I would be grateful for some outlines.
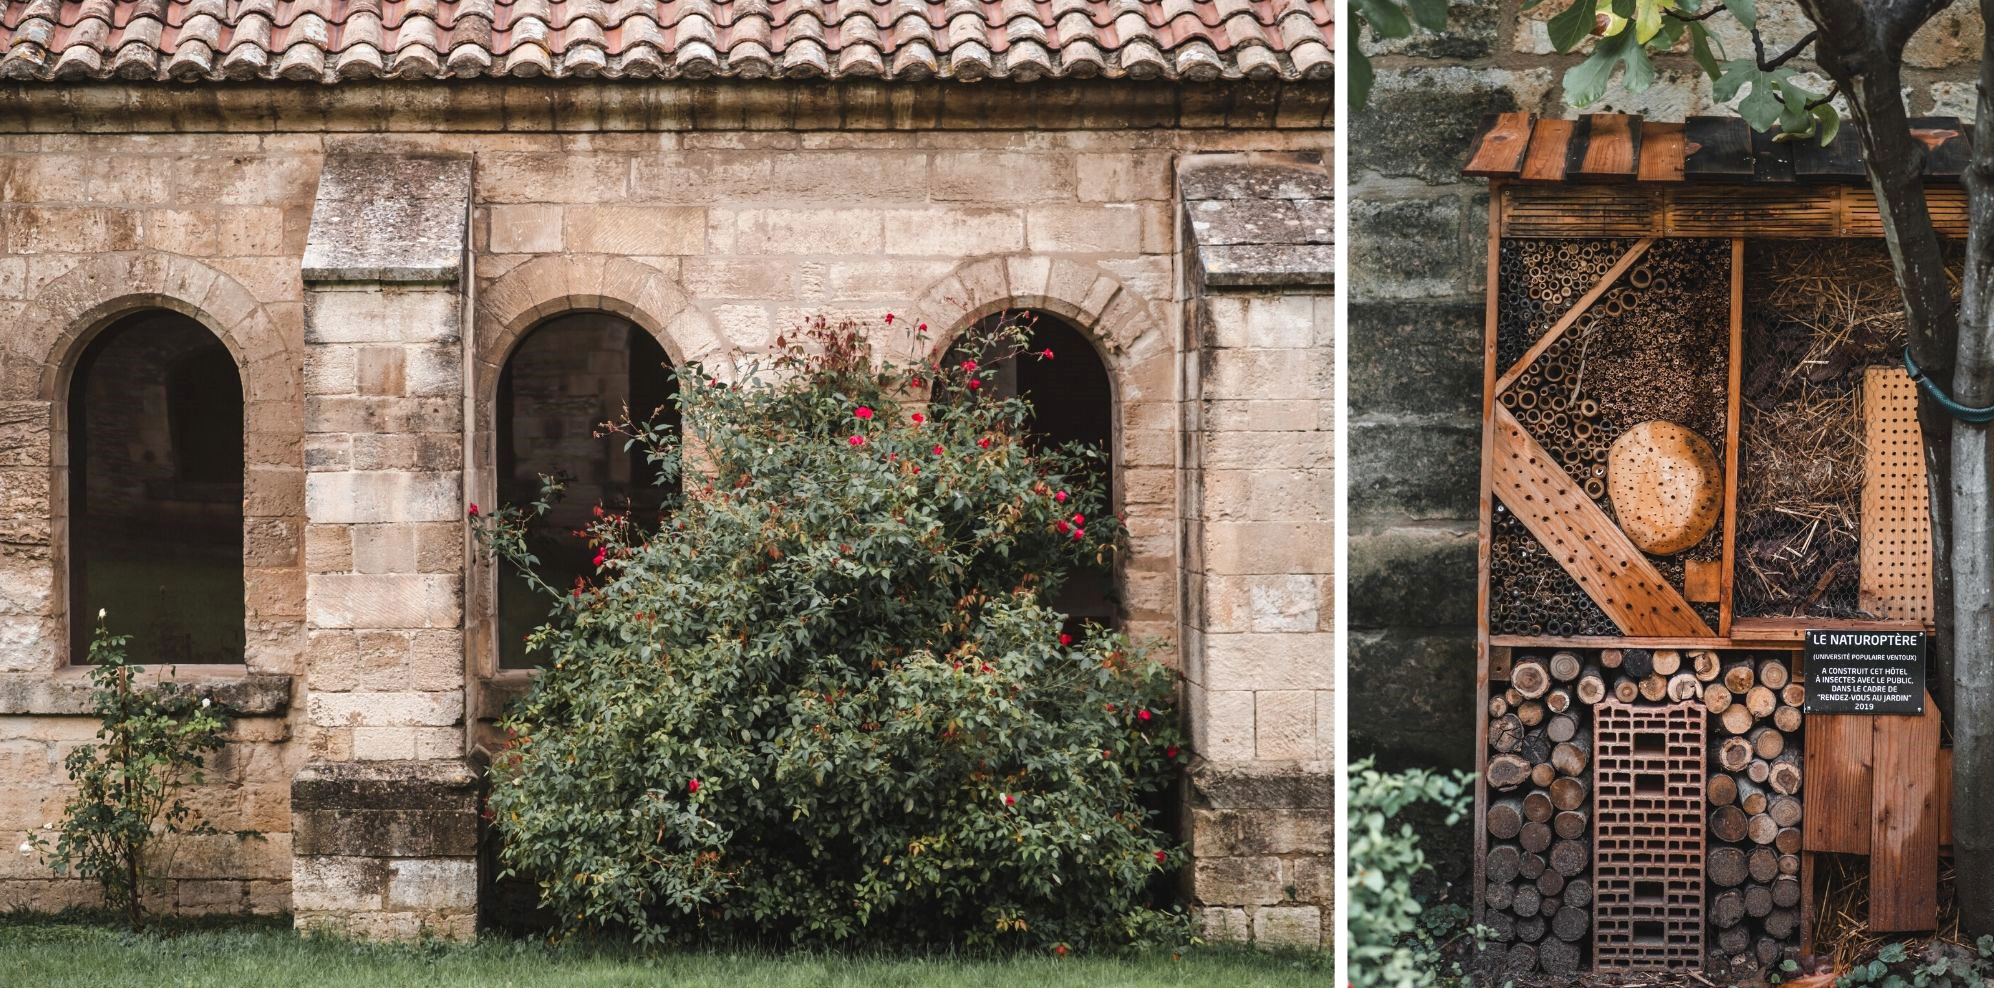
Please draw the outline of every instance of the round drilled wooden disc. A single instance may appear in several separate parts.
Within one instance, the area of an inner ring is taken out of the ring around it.
[[[1658,419],[1636,425],[1613,442],[1608,455],[1608,484],[1610,500],[1623,531],[1635,545],[1647,553],[1666,555],[1686,550],[1701,541],[1718,522],[1722,500],[1722,476],[1711,444],[1686,427]]]

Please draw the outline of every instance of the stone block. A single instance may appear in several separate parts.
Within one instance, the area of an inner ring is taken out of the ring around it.
[[[766,209],[712,210],[710,222],[724,226],[729,243],[713,245],[714,253],[833,255],[870,254],[881,252],[883,241],[883,221],[881,211],[864,209]]]
[[[12,254],[67,253],[96,253],[133,250],[139,243],[138,213],[119,209],[78,207],[22,206],[11,210],[5,229],[6,252]]]
[[[1287,898],[1282,889],[1281,874],[1281,859],[1269,856],[1249,857],[1200,857],[1194,859],[1192,871],[1192,893],[1198,902],[1210,905],[1251,905],[1279,903]]]
[[[1316,759],[1315,690],[1270,690],[1255,692],[1255,753],[1258,760],[1307,761]]]
[[[1246,581],[1250,619],[1250,630],[1258,632],[1311,632],[1320,628],[1319,613],[1331,602],[1322,597],[1323,584],[1316,576],[1305,574],[1257,576]]]
[[[1353,631],[1349,636],[1347,682],[1351,695],[1395,697],[1393,704],[1350,704],[1348,728],[1352,759],[1375,755],[1384,769],[1411,767],[1473,768],[1476,705],[1473,676],[1460,674],[1476,665],[1472,625],[1464,627],[1421,627],[1375,631]]]
[[[307,617],[315,628],[451,628],[460,625],[462,578],[455,574],[379,574],[330,573],[307,576]]]
[[[1351,149],[1353,177],[1366,171],[1381,175],[1415,177],[1434,185],[1458,181],[1459,171],[1484,115],[1508,111],[1551,112],[1550,94],[1555,79],[1551,69],[1540,67],[1511,69],[1450,66],[1418,66],[1379,74],[1365,113],[1352,115],[1343,139]]]
[[[1032,207],[1026,213],[1026,244],[1032,251],[1042,253],[1113,253],[1132,254],[1142,251],[1143,213],[1133,205],[1113,204],[1097,206],[1070,204]]]
[[[477,849],[477,822],[475,812],[469,808],[456,810],[370,810],[352,809],[318,810],[295,815],[294,846],[299,855],[405,858],[428,858],[471,857]]]
[[[408,573],[417,571],[416,546],[417,526],[409,523],[357,524],[351,527],[353,568],[360,573],[371,574]]]
[[[1334,532],[1330,522],[1214,522],[1204,525],[1203,547],[1207,572],[1219,574],[1287,574],[1328,572],[1332,561]]]
[[[300,770],[292,783],[292,801],[297,812],[355,809],[372,811],[405,809],[476,812],[478,776],[463,760],[389,763],[315,762]]]
[[[1478,544],[1471,522],[1443,527],[1404,527],[1354,533],[1348,539],[1350,626],[1371,629],[1399,626],[1471,627],[1475,620]]]
[[[1354,524],[1389,523],[1400,520],[1428,521],[1476,518],[1478,511],[1477,492],[1481,441],[1479,424],[1471,419],[1396,416],[1388,420],[1352,419],[1348,440],[1350,459],[1348,466],[1350,515]]]
[[[386,861],[375,857],[302,856],[293,861],[291,905],[301,914],[320,911],[350,913],[361,913],[379,910],[385,902],[389,876]]]
[[[563,223],[561,207],[550,205],[494,205],[489,208],[486,249],[494,253],[560,253],[563,249]]]
[[[404,726],[386,727],[356,727],[352,729],[352,757],[360,761],[405,761],[415,759],[415,739],[413,730]]]
[[[1201,712],[1194,713],[1193,722],[1195,726],[1194,747],[1205,758],[1216,761],[1248,760],[1254,758],[1254,699],[1251,690],[1210,690],[1205,692]]]
[[[387,898],[389,907],[435,911],[475,909],[478,883],[476,859],[471,857],[446,858],[398,859],[390,862]]]
[[[372,471],[315,472],[306,477],[304,504],[311,524],[362,524],[366,523],[454,521],[464,513],[460,475],[454,472]]]
[[[964,201],[984,203],[1042,203],[1074,199],[1076,187],[1073,158],[1064,155],[1028,152],[982,151],[946,151],[935,154],[930,172],[931,196],[938,201]]]
[[[360,394],[398,396],[406,393],[404,365],[406,356],[401,346],[368,346],[359,348],[355,354],[355,370],[357,389]]]
[[[1251,927],[1246,910],[1234,907],[1204,907],[1193,910],[1202,936],[1208,940],[1220,943],[1247,943],[1251,936]]]
[[[1325,809],[1273,809],[1225,810],[1193,808],[1191,821],[1192,849],[1196,857],[1284,856],[1294,854],[1330,854],[1332,845],[1332,813]],[[1329,777],[1326,770],[1323,774],[1326,784]]]
[[[1480,299],[1436,302],[1404,301],[1350,304],[1348,364],[1352,416],[1409,414],[1479,422],[1483,380],[1482,355],[1485,312]]]
[[[464,709],[462,693],[453,692],[349,692],[313,694],[307,699],[307,719],[314,725],[324,727],[383,727],[452,726],[461,723]]]
[[[1312,690],[1329,688],[1332,683],[1331,660],[1333,635],[1324,632],[1268,634],[1206,634],[1205,639],[1205,685],[1212,690]]]
[[[969,256],[1017,251],[1025,246],[1025,218],[1020,210],[964,207],[930,207],[926,208],[889,210],[883,213],[883,250],[890,255],[944,256],[953,260]],[[915,295],[924,284],[906,292],[908,296]]]
[[[574,253],[599,253],[623,256],[651,256],[700,254],[706,251],[706,211],[699,207],[611,206],[569,206],[564,210],[562,233],[565,249]]]
[[[1468,200],[1461,194],[1411,197],[1360,196],[1350,202],[1351,248],[1350,289],[1365,299],[1417,299],[1446,298],[1479,289],[1480,255],[1486,254],[1486,238],[1471,236],[1469,226],[1485,230],[1478,215],[1475,224],[1463,222]]]
[[[1263,906],[1255,911],[1253,919],[1255,944],[1264,947],[1299,949],[1320,949],[1327,945],[1322,909],[1317,906]]]
[[[459,297],[454,291],[417,287],[400,288],[358,287],[320,288],[305,295],[305,336],[307,343],[433,343],[457,340],[461,333],[459,322]]]
[[[322,158],[307,245],[301,266],[305,281],[455,282],[460,275],[467,246],[468,211],[472,189],[472,164],[470,155],[333,153]]]

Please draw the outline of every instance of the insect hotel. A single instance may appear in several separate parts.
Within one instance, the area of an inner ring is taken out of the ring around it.
[[[1615,114],[1556,121],[1513,112],[1486,120],[1465,170],[1490,181],[1479,573],[1477,919],[1495,932],[1489,960],[1498,971],[1560,975],[1582,970],[1705,970],[1731,975],[1769,967],[1807,943],[1829,891],[1867,873],[1866,924],[1872,931],[1933,928],[1950,772],[1938,715],[1919,678],[1932,612],[1931,548],[1916,390],[1903,365],[1904,323],[1877,212],[1854,140],[1778,143],[1727,116],[1668,123]],[[1964,195],[1957,182],[1970,138],[1957,119],[1923,119],[1929,205],[1945,237],[1965,237]]]

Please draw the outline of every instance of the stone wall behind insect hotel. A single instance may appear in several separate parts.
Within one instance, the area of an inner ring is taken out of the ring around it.
[[[164,907],[189,912],[280,912],[291,908],[291,781],[307,762],[461,758],[477,738],[478,623],[458,499],[444,491],[450,521],[424,498],[394,500],[375,523],[305,525],[307,474],[466,472],[474,490],[488,454],[435,436],[463,429],[464,419],[417,401],[448,367],[422,361],[415,345],[307,342],[307,297],[364,289],[304,285],[300,271],[323,160],[347,152],[440,152],[472,155],[475,175],[469,230],[474,278],[462,359],[470,423],[485,415],[479,344],[502,330],[486,317],[504,310],[530,321],[655,282],[679,292],[705,339],[666,342],[674,361],[767,353],[777,333],[818,313],[876,321],[887,310],[950,327],[971,307],[1013,297],[1089,320],[1115,383],[1120,504],[1132,536],[1124,569],[1126,627],[1179,665],[1183,390],[1173,162],[1181,151],[1324,151],[1330,142],[1324,101],[1309,129],[842,132],[426,133],[418,111],[383,108],[382,134],[196,133],[0,135],[0,325],[9,325],[0,402],[0,792],[0,833],[7,848],[57,816],[66,793],[63,756],[94,733],[61,645],[60,531],[51,490],[52,366],[69,358],[92,307],[137,290],[213,316],[245,371],[248,465],[244,542],[249,649],[233,676],[276,677],[192,798],[198,818],[232,835],[175,841],[167,856]],[[94,901],[94,889],[11,853],[0,855],[0,906],[51,909]],[[1327,680],[1280,709],[1279,734],[1257,742],[1271,753],[1328,752]],[[350,576],[340,607],[373,621],[361,632],[308,624],[308,574]],[[1305,573],[1295,608],[1328,615],[1328,581]],[[1327,333],[1311,329],[1300,354],[1327,377]],[[1279,535],[1245,526],[1236,551],[1283,548]],[[449,339],[448,327],[403,325],[403,339]],[[435,624],[380,617],[427,607],[445,616]],[[1303,524],[1311,537],[1329,530],[1327,509]],[[1296,317],[1311,326],[1325,308],[1310,301]]]
[[[1657,58],[1658,82],[1639,97],[1617,92],[1582,112],[1565,105],[1559,80],[1578,57],[1553,54],[1543,25],[1567,4],[1550,0],[1523,14],[1518,0],[1468,0],[1450,5],[1448,32],[1388,43],[1374,60],[1378,79],[1368,107],[1348,116],[1351,153],[1349,298],[1350,688],[1353,696],[1390,697],[1391,703],[1351,705],[1352,756],[1376,754],[1386,763],[1470,767],[1475,751],[1474,645],[1477,506],[1488,196],[1486,182],[1461,178],[1458,171],[1485,114],[1519,110],[1550,117],[1571,117],[1583,112],[1624,112],[1668,120],[1731,111],[1713,101],[1710,84],[1684,53]],[[1905,78],[1910,113],[1971,117],[1982,27],[1978,2],[1956,3],[1919,34],[1907,52]],[[1793,43],[1808,29],[1792,0],[1759,5],[1768,46]],[[1750,52],[1750,42],[1727,17],[1712,21],[1730,53]],[[1828,84],[1814,73],[1813,90],[1825,93]],[[1814,66],[1798,59],[1804,78]],[[1467,861],[1465,853],[1437,858]]]

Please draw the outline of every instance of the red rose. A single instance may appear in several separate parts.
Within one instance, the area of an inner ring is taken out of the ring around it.
[[[849,438],[849,444],[855,447],[864,445],[866,441],[862,435],[854,435]]]
[[[1062,633],[1058,639],[1060,646],[1070,646],[1073,640],[1071,634]]]
[[[1084,538],[1084,529],[1083,529],[1077,527],[1073,529],[1072,538],[1075,540],[1079,540]]]
[[[928,327],[926,323],[922,322],[917,327],[917,332],[924,333],[926,332]]]
[[[978,366],[975,360],[971,359],[962,361],[960,368],[965,371],[974,371]]]
[[[918,375],[911,378],[910,384],[914,387],[921,387],[923,383],[922,379]]]
[[[926,421],[925,417],[922,413],[916,412],[911,415],[911,421],[917,425],[922,424]]]
[[[1159,863],[1164,863],[1167,859],[1167,852],[1160,850],[1154,852],[1156,861]]]
[[[973,391],[979,390],[982,382],[979,380],[973,379],[968,382],[968,388]]]
[[[1055,523],[1054,529],[1061,534],[1066,534],[1070,529],[1069,524],[1063,521],[1060,521]]]
[[[1083,524],[1085,520],[1084,515],[1079,513],[1077,513],[1072,516],[1071,520],[1073,524],[1078,525]]]
[[[873,416],[873,411],[870,407],[864,406],[859,406],[854,411],[854,416],[862,420],[870,420]]]
[[[471,517],[478,517],[480,513],[479,507],[475,502],[468,504],[468,515]]]
[[[1175,759],[1179,752],[1179,748],[1173,745],[1166,747],[1165,752],[1166,758]]]
[[[572,591],[572,596],[576,599],[580,599],[582,595],[582,590],[580,586],[576,586]]]
[[[1054,358],[1054,353],[1052,349],[1048,348],[1042,351],[1040,355],[1043,359],[1050,360]]]
[[[886,314],[885,319],[886,324],[891,325],[895,318],[894,314],[890,312]]]
[[[991,440],[987,437],[977,439],[977,445],[981,448],[986,449],[990,448]]]
[[[1054,495],[1054,499],[1060,503],[1064,503],[1068,498],[1067,491],[1061,490]]]
[[[980,666],[980,670],[985,673],[988,673],[992,671],[992,667],[987,663],[982,663]]]
[[[1151,712],[1145,709],[1138,711],[1137,716],[1138,720],[1146,722],[1152,718]]]
[[[1068,952],[1068,947],[1064,944],[1055,945],[1054,952],[1057,956],[1065,956]]]
[[[916,465],[911,467],[913,475],[918,475],[920,472],[920,468]]]
[[[1003,799],[1006,806],[1014,805],[1016,801],[1014,797],[1008,793],[1003,796]]]
[[[606,551],[600,549],[595,556],[593,561],[595,566],[599,568],[603,566],[606,560]]]
[[[944,454],[944,446],[937,444],[939,445],[934,446],[932,451],[934,455],[939,456]]]
[[[700,780],[695,778],[689,780],[688,785],[688,791],[696,793],[699,789],[701,785]]]

